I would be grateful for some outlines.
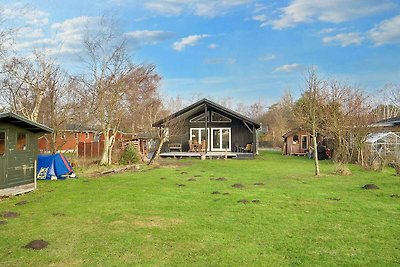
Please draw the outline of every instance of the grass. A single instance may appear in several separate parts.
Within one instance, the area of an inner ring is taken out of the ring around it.
[[[85,178],[39,183],[39,189],[33,193],[0,201],[0,213],[11,211],[20,213],[20,217],[7,219],[7,224],[0,226],[0,266],[130,266],[134,265],[151,266],[365,266],[392,266],[400,264],[400,242],[398,238],[400,231],[400,178],[393,175],[393,169],[376,172],[365,171],[355,166],[350,166],[352,176],[333,176],[334,166],[329,162],[321,162],[322,176],[317,178],[313,175],[313,162],[305,158],[293,157],[284,157],[276,153],[266,152],[255,160],[166,160],[167,166],[143,171],[96,178]],[[44,250],[31,250],[21,247],[35,239],[45,239],[50,245]],[[364,190],[360,188],[367,183],[373,183],[379,186],[380,190]],[[242,189],[231,187],[236,183],[244,184]],[[250,200],[249,204],[237,203],[242,199]],[[14,205],[23,200],[28,202],[24,205]],[[223,176],[227,181],[214,180]],[[212,194],[215,190],[222,194]],[[252,203],[256,198],[260,203]],[[188,181],[191,177],[197,181]],[[253,185],[258,182],[265,185]]]

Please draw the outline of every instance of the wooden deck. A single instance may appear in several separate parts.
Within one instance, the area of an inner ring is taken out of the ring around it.
[[[230,158],[245,159],[249,158],[254,158],[254,155],[251,153],[226,152],[207,152],[205,155],[206,158],[226,158],[224,157]],[[160,157],[164,157],[164,158],[168,157],[181,158],[201,158],[202,153],[196,152],[165,152],[160,154]]]
[[[34,183],[30,183],[32,184],[29,184],[13,187],[12,188],[0,189],[0,197],[7,196],[17,195],[26,193],[34,190],[35,188],[35,187]]]

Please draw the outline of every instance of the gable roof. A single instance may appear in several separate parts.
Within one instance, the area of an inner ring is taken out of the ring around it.
[[[371,126],[374,127],[388,127],[400,125],[400,116],[396,117],[395,117],[387,119],[381,120],[372,124]]]
[[[196,109],[200,107],[207,106],[211,107],[228,114],[238,119],[254,125],[256,128],[260,128],[260,124],[249,118],[241,114],[223,106],[216,103],[208,99],[205,98],[192,104],[187,107],[180,110],[174,113],[167,117],[156,122],[151,126],[155,127],[159,127],[163,125],[164,123],[180,116],[194,109]]]
[[[42,124],[34,122],[28,119],[18,115],[12,112],[8,112],[6,113],[0,113],[0,122],[6,122],[26,129],[32,132],[38,133],[41,132],[45,132],[50,133],[54,130]]]

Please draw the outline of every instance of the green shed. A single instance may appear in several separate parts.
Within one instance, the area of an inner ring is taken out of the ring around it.
[[[53,129],[38,123],[36,123],[11,112],[6,113],[0,113],[0,196],[13,195],[35,190],[35,165],[38,153],[38,138],[45,133],[51,133]]]

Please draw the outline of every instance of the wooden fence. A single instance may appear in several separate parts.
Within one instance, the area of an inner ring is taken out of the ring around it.
[[[93,141],[89,142],[79,142],[78,145],[78,155],[79,157],[88,158],[95,158],[100,157],[103,151],[104,147],[104,142],[102,141]]]

